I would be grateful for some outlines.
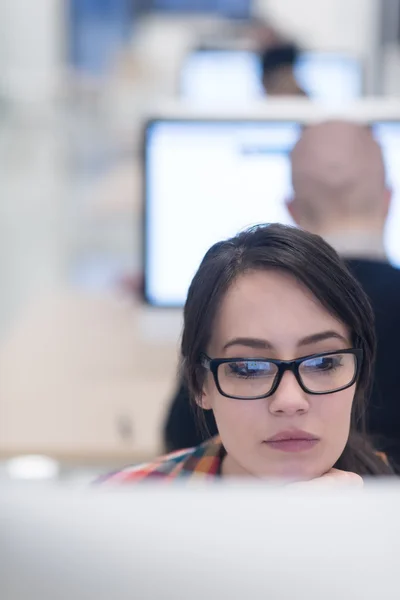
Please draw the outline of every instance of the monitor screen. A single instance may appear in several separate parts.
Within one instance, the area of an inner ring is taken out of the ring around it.
[[[302,89],[306,91],[309,96],[329,105],[335,105],[353,100],[361,96],[363,92],[363,74],[361,62],[356,57],[332,52],[303,52],[296,63],[294,71],[297,81]]]
[[[147,302],[156,306],[180,306],[184,303],[190,282],[205,253],[212,244],[235,234],[242,229],[253,224],[268,222],[292,223],[284,201],[291,195],[289,153],[301,132],[301,124],[293,122],[253,121],[240,120],[224,121],[202,120],[161,120],[151,122],[146,129],[145,166],[145,294]],[[392,263],[400,267],[400,130],[400,123],[381,122],[373,125],[374,132],[383,147],[388,179],[394,191],[393,199],[385,237],[387,252]]]
[[[260,58],[255,52],[244,50],[208,49],[198,49],[189,54],[184,61],[180,78],[180,91],[183,98],[193,104],[206,105],[214,105],[219,102],[234,105],[245,101],[258,100],[266,95],[261,84],[262,75]],[[354,99],[362,95],[363,77],[361,62],[353,56],[330,52],[303,52],[295,66],[295,75],[300,86],[312,98],[333,106],[339,105]]]
[[[240,229],[253,224],[269,221],[291,222],[283,202],[289,191],[289,171],[288,152],[299,135],[300,125],[289,122],[285,123],[246,121],[155,121],[147,127],[146,144],[146,168],[145,291],[148,302],[161,306],[180,306],[184,302],[189,284],[205,252],[214,242],[233,235]]]
[[[206,105],[213,105],[219,102],[223,103],[236,104],[251,100],[257,100],[263,96],[261,63],[256,53],[249,51],[222,50],[201,50],[193,52],[186,57],[181,73],[180,82],[180,91],[183,98],[193,104]]]

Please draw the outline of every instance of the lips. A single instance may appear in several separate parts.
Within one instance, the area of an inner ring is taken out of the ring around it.
[[[263,442],[273,449],[285,452],[300,452],[309,450],[316,446],[320,440],[317,436],[301,430],[290,430],[286,431],[283,431]]]

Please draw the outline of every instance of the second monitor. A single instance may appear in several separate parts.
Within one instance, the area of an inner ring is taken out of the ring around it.
[[[262,85],[262,74],[261,59],[257,53],[247,50],[223,49],[212,49],[206,48],[195,50],[187,55],[182,66],[180,77],[180,92],[183,99],[198,105],[214,105],[218,103],[226,103],[234,105],[246,101],[258,100],[266,95]],[[312,98],[330,106],[340,105],[360,97],[363,91],[363,68],[360,60],[354,56],[338,52],[326,52],[309,51],[301,53],[294,67],[294,71],[298,84]]]

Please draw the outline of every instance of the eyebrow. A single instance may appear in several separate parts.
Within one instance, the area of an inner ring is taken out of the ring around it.
[[[298,347],[304,346],[323,341],[333,339],[338,339],[348,345],[349,341],[346,337],[333,330],[326,331],[314,334],[301,339],[298,343]]]
[[[224,345],[223,350],[225,350],[230,347],[238,345],[248,347],[254,349],[266,349],[270,350],[274,348],[273,344],[267,340],[259,338],[238,337],[229,341]],[[346,345],[350,342],[346,338],[337,332],[332,330],[321,332],[307,336],[301,339],[297,344],[298,347],[306,346],[323,341],[333,339],[337,339],[344,342]]]
[[[255,349],[273,349],[273,345],[269,341],[261,339],[255,338],[239,337],[233,339],[229,341],[223,346],[223,351],[232,346],[239,345],[244,346]]]

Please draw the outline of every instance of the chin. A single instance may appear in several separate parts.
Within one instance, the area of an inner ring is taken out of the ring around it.
[[[268,477],[276,479],[281,479],[293,482],[303,482],[312,480],[320,477],[328,471],[329,471],[331,467],[326,468],[311,461],[308,464],[304,463],[302,464],[291,462],[286,465],[281,465],[268,474]]]
[[[288,453],[269,452],[260,459],[260,454],[258,457],[258,465],[261,476],[265,478],[278,479],[295,482],[309,481],[320,477],[328,472],[333,467],[337,460],[335,449],[329,448],[325,448],[319,444],[311,450],[304,452],[286,452]]]

